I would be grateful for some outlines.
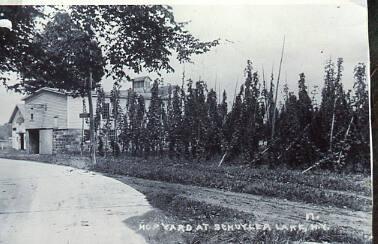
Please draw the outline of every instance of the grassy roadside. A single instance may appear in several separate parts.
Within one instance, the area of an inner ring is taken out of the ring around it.
[[[283,167],[275,169],[262,166],[252,168],[244,165],[239,166],[231,165],[225,165],[217,168],[217,162],[193,162],[164,159],[146,159],[130,157],[108,158],[98,157],[98,164],[93,169],[101,172],[117,174],[152,180],[213,188],[235,192],[274,197],[300,202],[326,206],[333,206],[341,208],[348,208],[354,210],[371,211],[372,207],[371,196],[371,183],[370,176],[359,174],[344,174],[326,171],[312,171],[307,174],[302,174],[301,171],[288,169]],[[51,163],[68,165],[80,168],[88,167],[88,158],[77,155],[31,155],[16,151],[0,151],[0,157],[7,158],[39,161]]]
[[[371,211],[370,185],[370,177],[362,174],[343,174],[317,171],[304,174],[299,171],[282,168],[278,169],[270,169],[266,167],[229,166],[217,167],[216,162],[191,163],[185,162],[179,162],[172,160],[148,160],[137,158],[99,158],[95,170],[129,176],[172,183],[176,183],[220,189],[234,192],[247,193],[258,195],[275,197],[295,201],[309,203],[326,206],[333,206],[341,208],[347,208],[355,210]]]
[[[30,154],[23,151],[18,151],[10,149],[6,150],[0,151],[0,158],[3,158],[17,160],[24,160],[48,163],[60,165],[71,166],[77,168],[84,169],[89,168],[90,162],[89,157],[83,157],[77,154],[64,154],[66,155],[59,154],[55,155],[37,154]]]
[[[96,170],[107,173],[127,175],[140,178],[207,187],[237,192],[250,193],[258,195],[272,196],[323,205],[330,205],[341,207],[347,206],[355,210],[370,210],[371,204],[369,200],[369,181],[366,175],[353,174],[349,175],[317,171],[304,175],[297,171],[287,169],[251,168],[243,166],[225,166],[218,168],[215,163],[197,163],[179,162],[171,160],[147,160],[136,158],[99,158]],[[137,189],[146,195],[151,205],[157,209],[141,216],[125,220],[126,224],[144,236],[149,243],[296,243],[311,242],[344,243],[372,243],[360,233],[338,228],[311,230],[305,232],[296,230],[255,230],[249,231],[239,230],[227,231],[223,230],[195,231],[167,231],[161,226],[153,230],[146,231],[138,228],[141,223],[152,226],[162,222],[174,225],[189,225],[194,227],[202,222],[213,226],[218,223],[231,224],[253,222],[256,217],[252,214],[224,207],[209,204],[184,197],[177,192],[163,193],[155,187]],[[63,159],[80,160],[78,156],[19,155],[5,154],[0,153],[0,157],[48,162],[61,164]],[[324,197],[320,200],[315,196]]]
[[[352,233],[348,230],[344,230],[340,228],[332,228],[327,230],[321,229],[303,231],[298,229],[294,230],[278,230],[272,225],[272,229],[268,229],[264,226],[260,226],[261,229],[236,229],[236,225],[248,225],[254,221],[254,216],[249,214],[231,209],[211,205],[198,201],[194,201],[173,193],[166,194],[149,189],[143,192],[152,206],[162,210],[154,210],[142,216],[132,218],[125,220],[126,224],[141,234],[151,243],[239,243],[293,243],[314,242],[337,243],[353,243],[357,244],[371,243],[371,241],[358,232]],[[178,231],[178,225],[191,226],[192,231]],[[200,229],[196,231],[196,226],[205,224],[209,225],[207,230]],[[220,223],[224,224],[224,228],[217,229],[213,227]],[[148,231],[144,226],[152,226]],[[234,229],[229,229],[231,225]],[[163,225],[159,223],[164,223],[165,229]],[[176,227],[172,230],[172,226]]]

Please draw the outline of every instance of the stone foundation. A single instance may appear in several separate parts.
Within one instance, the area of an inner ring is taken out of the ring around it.
[[[53,154],[68,153],[80,153],[81,149],[80,145],[81,141],[81,133],[82,135],[81,129],[55,129],[53,132]]]

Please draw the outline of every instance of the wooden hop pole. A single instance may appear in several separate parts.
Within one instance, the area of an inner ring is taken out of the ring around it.
[[[284,51],[285,43],[285,37],[284,35],[282,48],[281,55],[279,69],[278,77],[277,78],[276,87],[274,103],[273,109],[272,127],[271,139],[273,142],[275,131],[275,127],[276,113],[277,99],[278,93],[278,89],[280,77],[282,64]]]

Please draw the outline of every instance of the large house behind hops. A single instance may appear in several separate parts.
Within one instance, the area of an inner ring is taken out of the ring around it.
[[[26,150],[30,153],[35,154],[52,154],[61,153],[80,152],[81,148],[81,143],[88,133],[88,123],[79,115],[89,110],[83,106],[83,99],[79,97],[74,97],[64,92],[50,88],[42,88],[32,94],[27,96],[22,99],[24,103],[16,105],[9,121],[12,126],[12,148],[19,150]],[[144,96],[146,107],[148,109],[151,97],[151,79],[147,76],[132,79],[132,89],[138,94]],[[102,115],[103,119],[111,118],[110,94],[108,91],[105,96],[105,108]],[[120,90],[120,105],[124,108],[127,103],[128,90]],[[166,100],[168,93],[168,86],[160,86],[159,93],[162,99]],[[97,95],[93,94],[93,104],[96,104]]]

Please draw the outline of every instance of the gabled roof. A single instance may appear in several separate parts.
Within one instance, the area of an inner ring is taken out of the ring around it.
[[[17,104],[14,109],[9,120],[9,123],[12,123],[17,113],[17,111],[21,111],[20,112],[23,117],[25,117],[25,105],[23,104]]]
[[[142,77],[137,77],[130,80],[131,81],[145,81],[147,79],[151,81],[153,80],[148,76],[140,76]]]
[[[40,89],[31,94],[26,96],[27,97],[22,98],[22,100],[26,100],[29,99],[29,98],[41,93],[42,92],[46,91],[49,92],[61,95],[66,95],[68,94],[64,92],[59,90],[59,89],[44,87]]]

